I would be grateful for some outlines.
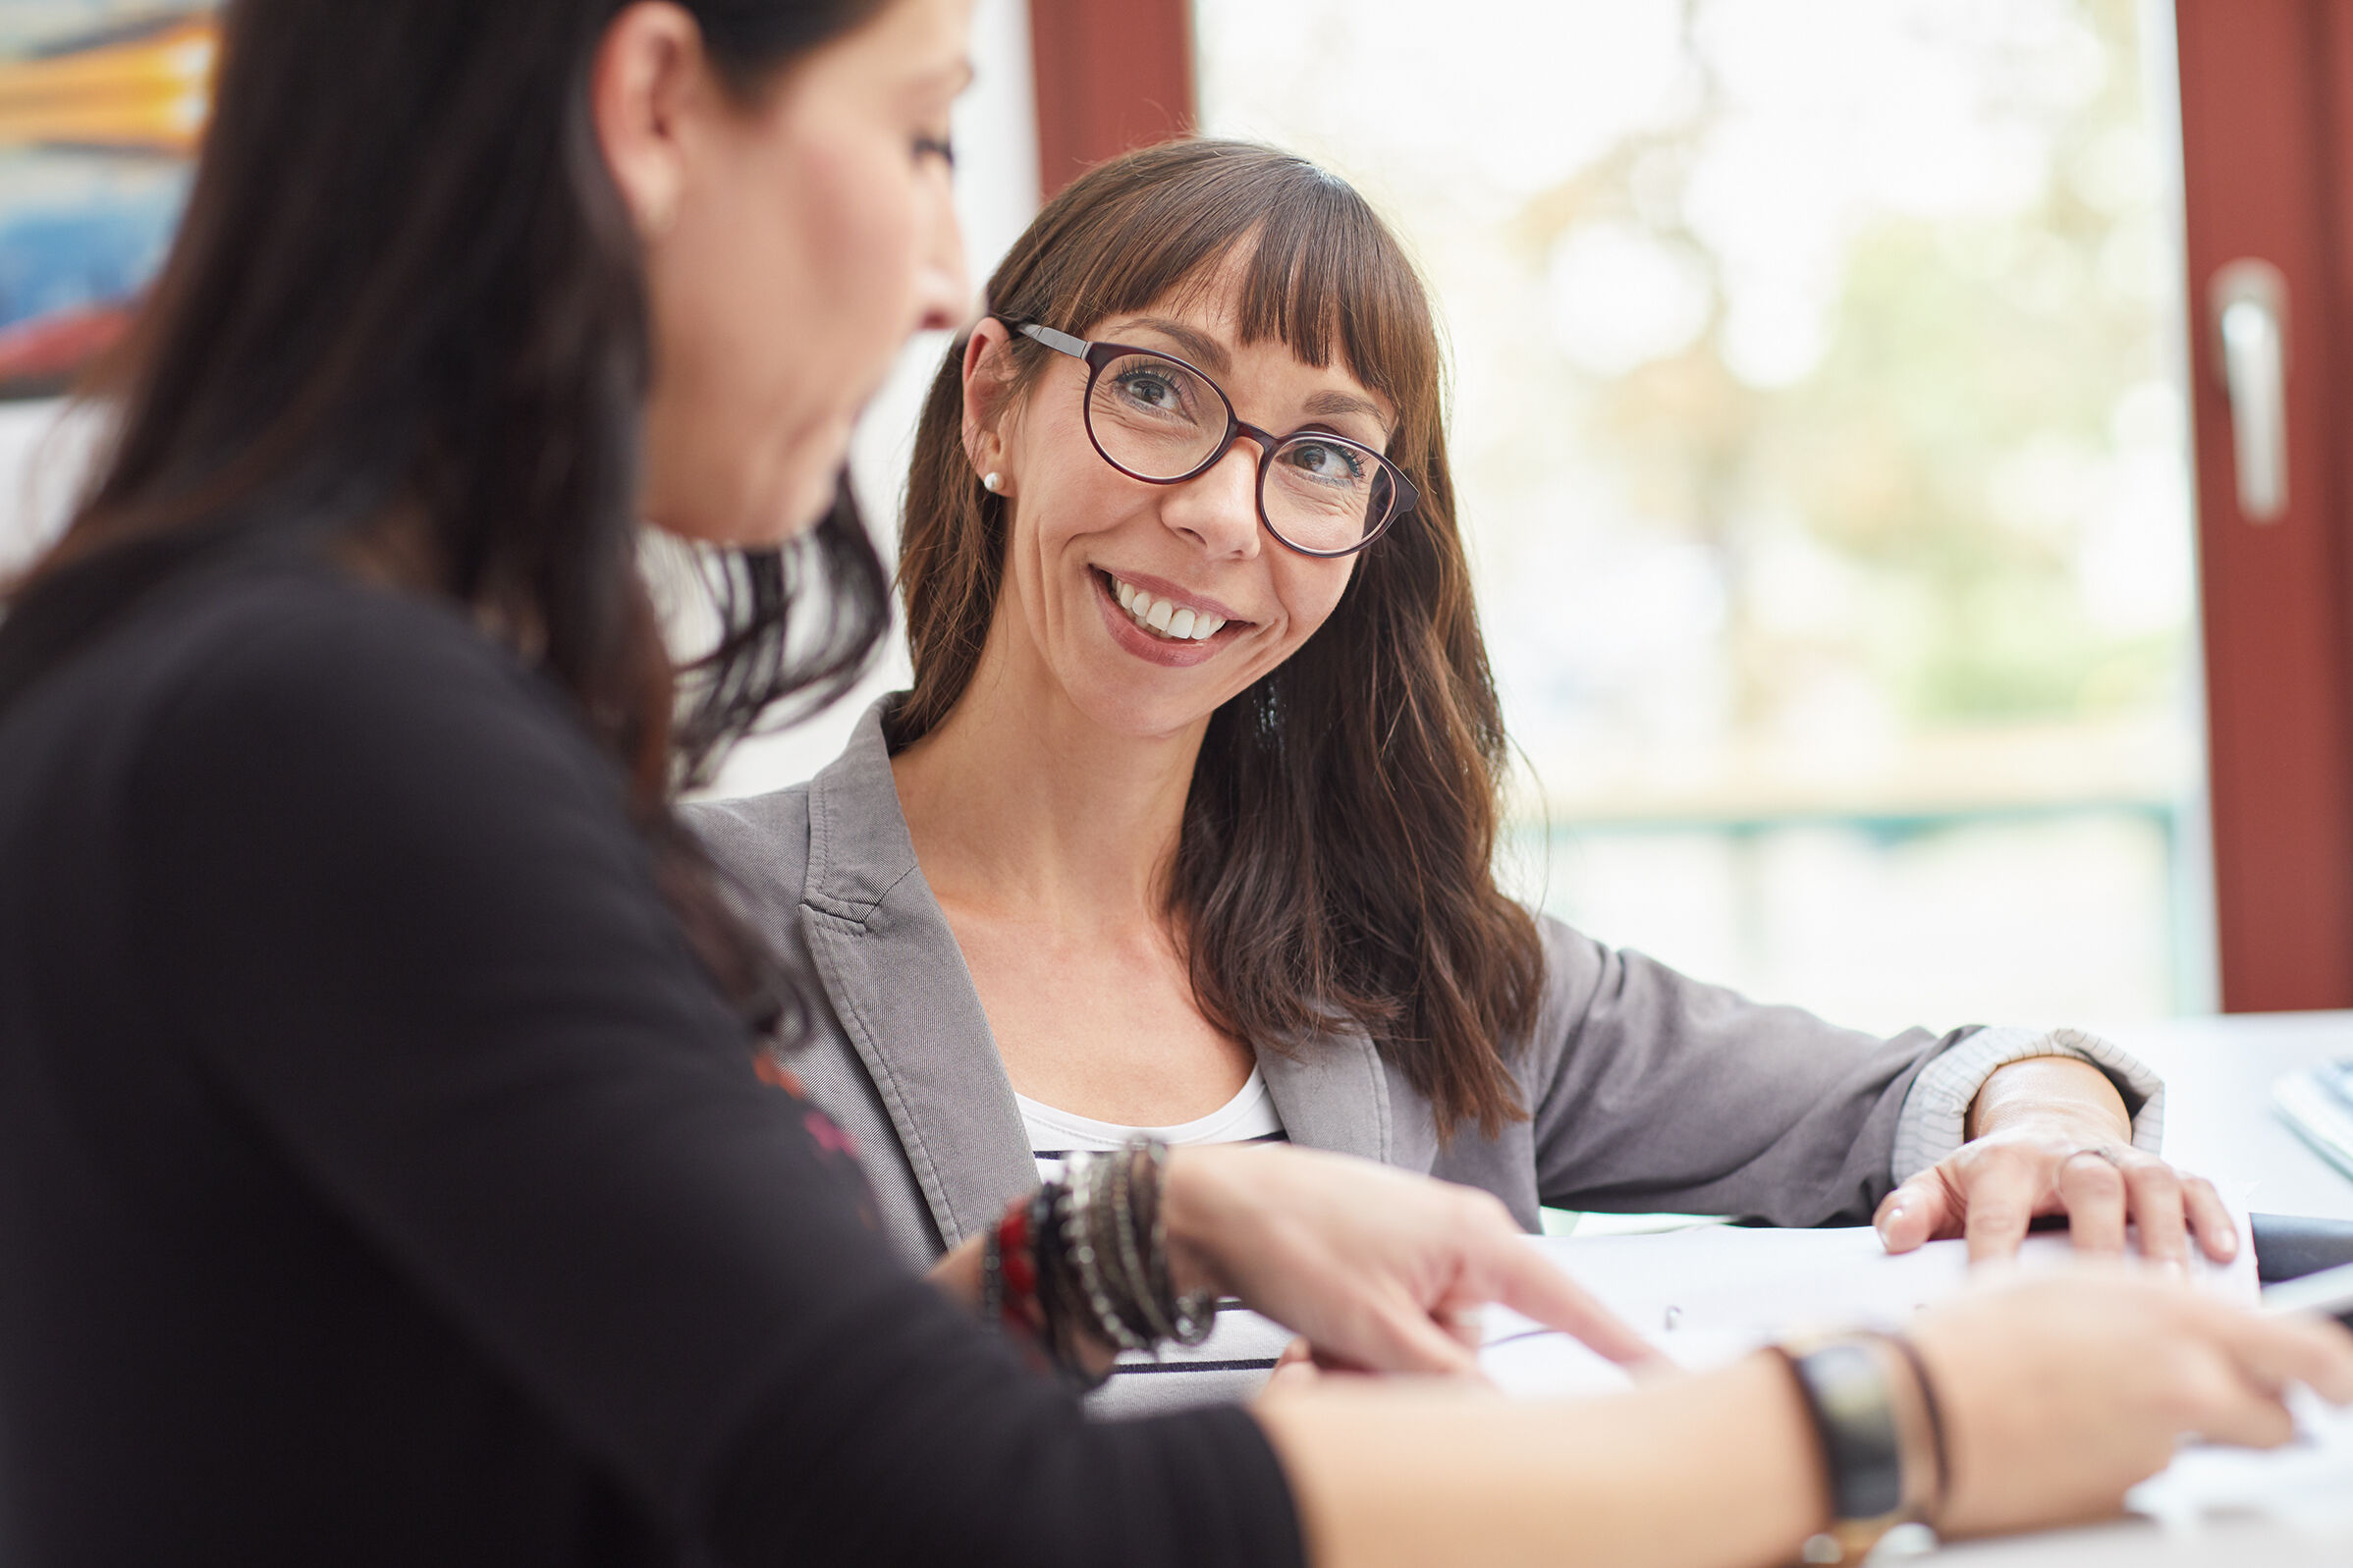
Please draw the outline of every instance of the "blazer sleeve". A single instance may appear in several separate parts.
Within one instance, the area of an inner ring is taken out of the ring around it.
[[[2095,1062],[2116,1083],[2135,1118],[2135,1143],[2154,1148],[2161,1125],[2161,1087],[2153,1073],[2113,1047],[2074,1031],[1956,1029],[1941,1035],[1917,1028],[1887,1039],[1838,1027],[1797,1007],[1760,1004],[1726,989],[1698,982],[1635,950],[1610,948],[1548,917],[1539,917],[1548,967],[1547,994],[1525,1062],[1540,1199],[1547,1205],[1591,1211],[1733,1214],[1792,1226],[1865,1222],[1893,1184],[1958,1147],[1961,1108],[1997,1066],[2033,1054],[2067,1054]]]

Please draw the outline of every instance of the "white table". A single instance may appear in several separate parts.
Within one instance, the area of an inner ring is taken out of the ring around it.
[[[2166,1156],[2182,1167],[2207,1174],[2257,1212],[2353,1218],[2353,1181],[2311,1149],[2271,1111],[2268,1094],[2274,1079],[2298,1067],[2353,1054],[2353,1012],[2231,1016],[2118,1026],[2101,1031],[2163,1074],[2167,1082]],[[2344,1568],[2353,1562],[2353,1535],[2320,1540],[2255,1524],[2211,1525],[2193,1537],[2171,1538],[2146,1522],[2130,1522],[1946,1547],[1925,1559],[1943,1568]]]

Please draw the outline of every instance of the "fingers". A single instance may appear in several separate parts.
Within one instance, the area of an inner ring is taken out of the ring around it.
[[[1887,1253],[1905,1253],[1941,1235],[1949,1235],[1954,1227],[1953,1208],[1948,1187],[1939,1170],[1933,1167],[1910,1178],[1889,1193],[1880,1206],[1873,1221]]]
[[[2134,1220],[2138,1224],[2141,1254],[2150,1261],[2178,1268],[2186,1267],[2188,1252],[2187,1228],[2182,1181],[2169,1164],[2149,1156],[2124,1156],[2123,1179]]]
[[[1478,1376],[1476,1352],[1453,1335],[1425,1310],[1411,1300],[1400,1298],[1376,1310],[1364,1327],[1363,1358],[1369,1370],[1391,1373],[1447,1376]]]
[[[2275,1390],[2258,1387],[2221,1360],[2204,1360],[2186,1379],[2196,1434],[2216,1442],[2255,1448],[2278,1447],[2293,1438],[2294,1420]]]
[[[1613,1362],[1629,1366],[1649,1361],[1660,1354],[1632,1328],[1537,1251],[1514,1237],[1495,1255],[1494,1298],[1538,1323],[1568,1333]]]
[[[1315,1361],[1309,1342],[1303,1337],[1293,1339],[1287,1344],[1259,1393],[1261,1399],[1272,1397],[1279,1399],[1291,1392],[1314,1384],[1323,1376]]]
[[[1966,1194],[1965,1233],[1971,1265],[2014,1257],[2027,1231],[2046,1181],[2041,1171],[2029,1162],[2016,1160],[1981,1160],[1969,1174]]]
[[[2212,1182],[2202,1177],[2186,1177],[2183,1182],[2183,1197],[2190,1227],[2203,1251],[2216,1264],[2227,1264],[2237,1255],[2239,1243],[2236,1225],[2226,1206]]]
[[[2221,1338],[2250,1380],[2271,1391],[2292,1382],[2304,1384],[2334,1404],[2353,1403],[2353,1333],[2333,1320],[2315,1315],[2258,1316],[2200,1299],[2199,1310],[2216,1314]]]
[[[2099,1154],[2084,1149],[2059,1162],[2054,1185],[2068,1217],[2071,1238],[2077,1251],[2088,1256],[2121,1257],[2126,1244],[2127,1189],[2123,1173]]]

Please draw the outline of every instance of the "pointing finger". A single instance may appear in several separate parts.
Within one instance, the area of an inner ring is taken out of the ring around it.
[[[1611,1361],[1629,1366],[1649,1361],[1659,1354],[1642,1336],[1540,1253],[1515,1239],[1499,1261],[1496,1299],[1532,1320],[1570,1334]]]

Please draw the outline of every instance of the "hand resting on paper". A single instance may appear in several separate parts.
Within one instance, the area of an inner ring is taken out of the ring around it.
[[[1972,1263],[2011,1257],[2037,1217],[2065,1215],[2077,1250],[2092,1256],[2119,1256],[2125,1250],[2128,1221],[2137,1227],[2141,1254],[2161,1264],[2185,1264],[2192,1237],[2216,1263],[2228,1262],[2237,1252],[2240,1238],[2213,1183],[2178,1171],[2160,1157],[2131,1148],[2131,1121],[2112,1083],[2091,1064],[2067,1057],[2035,1057],[1999,1068],[1980,1091],[1967,1118],[1970,1140],[1943,1161],[1901,1184],[1881,1203],[1874,1221],[1888,1252],[1907,1252],[1930,1240],[1966,1236]]]

